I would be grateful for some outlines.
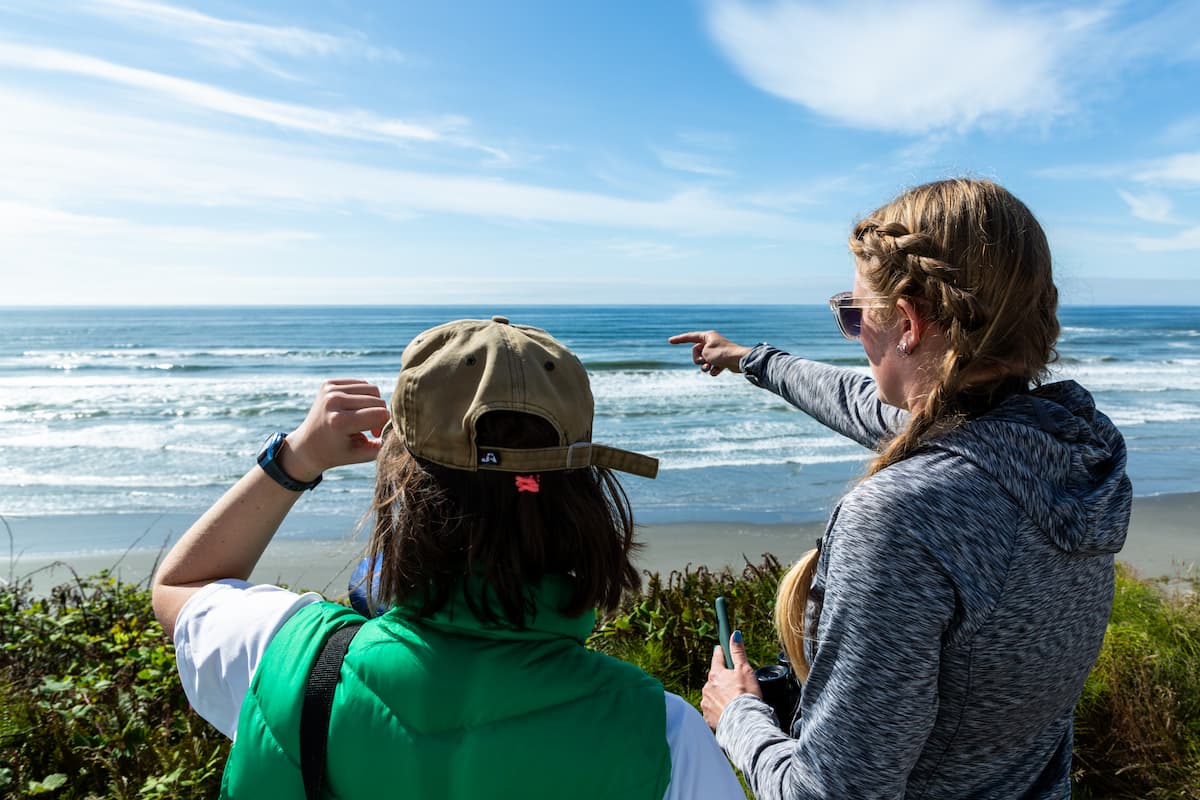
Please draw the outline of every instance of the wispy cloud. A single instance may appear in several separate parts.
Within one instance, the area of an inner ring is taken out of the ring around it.
[[[655,152],[663,166],[673,170],[713,177],[727,177],[733,174],[731,170],[717,164],[709,157],[705,155],[670,149],[656,149]]]
[[[59,208],[12,202],[0,201],[0,234],[7,237],[76,236],[87,238],[120,236],[125,237],[135,236],[144,241],[149,240],[170,244],[203,244],[207,246],[253,246],[311,240],[318,237],[312,232],[286,229],[242,231],[211,227],[149,224],[116,217],[73,213]]]
[[[0,199],[33,203],[56,197],[72,197],[76,208],[114,202],[219,208],[246,207],[261,212],[362,210],[389,217],[413,213],[443,213],[522,222],[555,222],[708,235],[739,233],[788,238],[804,235],[802,223],[781,215],[737,205],[706,189],[685,189],[657,199],[635,199],[586,191],[559,189],[477,175],[416,172],[356,164],[309,147],[102,112],[88,111],[0,88],[0,106],[10,113],[12,122],[0,127],[0,168],[5,176]]]
[[[252,65],[277,74],[286,74],[270,57],[275,56],[298,58],[313,56],[320,57],[347,54],[374,59],[400,60],[403,56],[397,51],[372,45],[360,34],[337,35],[291,26],[278,26],[219,18],[184,7],[141,0],[91,0],[78,4],[78,10],[129,24],[150,28],[156,32],[199,47],[214,53],[227,63]]]
[[[1172,215],[1173,206],[1169,197],[1157,192],[1146,192],[1139,195],[1118,189],[1118,194],[1128,205],[1131,213],[1136,218],[1151,222],[1170,223],[1175,221]]]
[[[1185,188],[1200,187],[1200,152],[1178,154],[1146,162],[1134,172],[1134,178],[1144,183]]]
[[[1168,147],[1177,147],[1190,145],[1200,138],[1200,115],[1195,115],[1182,118],[1169,125],[1159,137],[1161,142]]]
[[[1185,230],[1171,237],[1137,237],[1133,239],[1134,246],[1140,250],[1148,252],[1166,252],[1200,250],[1200,225]]]
[[[756,207],[792,211],[829,202],[831,197],[843,194],[856,185],[858,179],[851,174],[821,177],[801,183],[774,187],[751,192],[741,196],[741,201]],[[845,232],[840,226],[834,233],[834,237],[840,239]]]
[[[263,122],[283,128],[327,135],[377,141],[436,141],[443,138],[442,133],[431,127],[395,119],[384,118],[362,110],[335,111],[258,98],[233,92],[208,84],[117,64],[106,60],[59,50],[0,42],[0,65],[12,69],[64,74],[133,88],[171,99],[182,104],[243,118]]]
[[[1178,153],[1162,157],[1135,161],[1063,165],[1035,170],[1034,174],[1042,177],[1067,180],[1099,180],[1117,178],[1131,180],[1152,187],[1189,189],[1200,187],[1200,151]]]
[[[719,47],[747,80],[765,91],[800,104],[844,124],[875,130],[921,133],[941,129],[966,129],[985,122],[1050,118],[1069,110],[1061,68],[1063,55],[1078,36],[1102,19],[1104,15],[1043,15],[978,0],[950,3],[929,1],[907,4],[901,13],[882,0],[837,4],[783,1],[752,5],[742,0],[718,0],[709,7],[708,26]]]
[[[608,249],[618,253],[629,259],[657,262],[680,260],[691,256],[692,252],[671,243],[641,240],[643,241],[623,241],[609,243]]]
[[[679,131],[675,137],[686,146],[703,149],[707,151],[728,152],[732,151],[736,144],[735,138],[729,133],[713,130],[690,129]]]

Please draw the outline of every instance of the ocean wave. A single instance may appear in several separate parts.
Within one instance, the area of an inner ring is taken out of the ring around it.
[[[662,457],[660,461],[660,471],[678,471],[751,466],[771,466],[794,465],[810,466],[824,464],[852,462],[867,462],[868,456],[861,453],[837,455],[795,455],[783,457],[760,456],[751,452],[734,454],[724,458],[700,457],[682,457],[676,458]]]
[[[75,422],[109,418],[114,414],[109,409],[79,409],[57,405],[51,406],[40,404],[26,404],[22,406],[0,407],[0,426],[8,423],[27,424],[31,422]]]
[[[0,358],[0,370],[42,370],[66,372],[105,370],[114,371],[183,371],[244,370],[273,371],[290,366],[310,365],[316,367],[326,363],[333,370],[346,361],[380,361],[399,366],[402,349],[393,348],[335,349],[227,348],[179,349],[167,348],[125,348],[71,351],[26,350],[20,356]]]
[[[1136,426],[1154,423],[1186,422],[1200,420],[1200,405],[1188,403],[1164,403],[1151,406],[1129,406],[1115,405],[1106,407],[1104,411],[1118,427],[1129,426]]]
[[[184,364],[165,362],[160,362],[141,364],[64,363],[48,364],[47,369],[66,372],[93,371],[125,371],[174,372],[206,372],[220,370],[226,368],[219,365]]]
[[[228,476],[177,473],[133,474],[89,474],[78,472],[31,471],[18,467],[0,468],[0,486],[17,487],[106,487],[162,489],[226,485],[230,483]]]
[[[640,372],[656,370],[676,370],[681,369],[679,361],[666,361],[654,359],[619,359],[615,360],[588,360],[583,363],[589,373],[616,371],[633,371]]]

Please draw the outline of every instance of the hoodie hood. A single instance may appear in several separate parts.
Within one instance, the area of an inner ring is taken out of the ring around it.
[[[992,476],[1056,546],[1067,552],[1083,554],[1117,553],[1126,539],[1131,506],[1132,486],[1126,474],[1126,450],[1123,437],[1109,419],[1095,408],[1091,394],[1072,380],[1042,386],[1030,393],[1014,395],[982,416],[928,443],[930,448],[950,452],[968,460]]]

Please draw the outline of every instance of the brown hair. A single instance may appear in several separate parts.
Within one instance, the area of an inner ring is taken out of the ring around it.
[[[381,556],[378,601],[409,604],[424,618],[445,607],[453,591],[462,591],[469,608],[480,621],[523,627],[537,611],[529,589],[550,574],[567,576],[573,589],[560,611],[573,617],[593,607],[616,608],[624,591],[640,586],[639,574],[629,558],[636,550],[633,520],[625,493],[609,469],[595,467],[541,473],[539,492],[517,492],[514,473],[449,469],[412,456],[400,437],[388,431],[377,461],[373,532],[369,547],[370,564]],[[492,412],[482,415],[476,425],[478,439],[504,447],[531,448],[557,445],[559,437],[550,424],[539,417],[513,412]]]
[[[1045,378],[1048,365],[1056,359],[1055,343],[1058,337],[1057,302],[1049,247],[1043,230],[1029,209],[1007,190],[989,180],[953,179],[916,186],[870,214],[856,225],[849,243],[864,282],[884,299],[883,316],[894,313],[897,300],[908,297],[944,334],[948,349],[918,411],[911,415],[907,428],[891,440],[870,466],[870,475],[908,456],[928,437],[949,430],[1014,390],[1024,390]]]

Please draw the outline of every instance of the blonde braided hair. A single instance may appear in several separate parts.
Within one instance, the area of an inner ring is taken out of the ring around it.
[[[907,427],[887,443],[868,469],[868,477],[914,453],[924,442],[965,422],[968,394],[988,406],[1007,387],[1027,388],[1044,380],[1057,356],[1055,345],[1060,329],[1057,317],[1058,292],[1053,281],[1051,255],[1044,231],[1028,208],[1007,190],[991,181],[959,178],[925,184],[906,191],[856,224],[849,243],[864,282],[884,300],[883,308],[864,310],[886,320],[895,314],[897,300],[907,297],[944,335],[948,348],[919,410],[911,415]],[[779,583],[774,620],[784,649],[802,682],[810,669],[804,654],[805,611],[819,555],[814,549],[800,558]]]
[[[868,470],[870,475],[910,455],[927,439],[959,425],[965,419],[966,393],[987,399],[1005,386],[1027,387],[1046,378],[1048,365],[1057,359],[1057,290],[1053,282],[1051,256],[1045,234],[1028,207],[1001,186],[986,180],[954,179],[916,186],[858,222],[849,243],[863,279],[887,304],[876,313],[891,315],[900,297],[909,298],[944,335],[948,348],[919,410],[912,415],[906,429],[889,441]]]

